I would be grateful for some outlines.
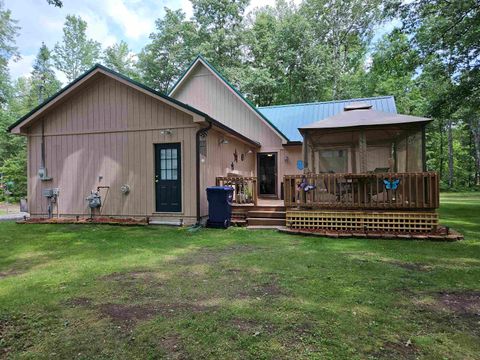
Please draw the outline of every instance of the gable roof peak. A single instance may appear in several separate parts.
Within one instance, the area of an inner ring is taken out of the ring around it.
[[[168,92],[168,96],[173,96],[174,93],[181,85],[188,76],[194,67],[200,62],[210,71],[222,82],[252,111],[274,131],[279,137],[288,142],[290,139],[275,126],[265,115],[261,113],[255,105],[249,100],[231,83],[204,57],[199,53],[196,58],[192,61],[173,86],[171,90]]]

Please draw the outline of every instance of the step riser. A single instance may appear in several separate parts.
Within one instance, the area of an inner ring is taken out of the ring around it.
[[[246,220],[238,220],[232,219],[231,221],[231,225],[234,226],[243,227],[248,225]]]
[[[270,226],[285,226],[287,222],[283,219],[267,218],[248,218],[246,223],[250,226],[257,226],[261,225]]]
[[[269,207],[259,206],[239,207],[233,205],[232,208],[232,212],[240,212],[259,211],[286,211],[286,208],[282,206],[280,207]]]
[[[272,218],[285,219],[286,217],[286,212],[282,212],[264,211],[251,211],[249,212],[248,213],[248,218]]]

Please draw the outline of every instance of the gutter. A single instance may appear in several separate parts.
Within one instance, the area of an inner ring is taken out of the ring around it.
[[[293,146],[300,146],[304,143],[301,141],[288,141],[287,143],[283,144],[284,147]]]

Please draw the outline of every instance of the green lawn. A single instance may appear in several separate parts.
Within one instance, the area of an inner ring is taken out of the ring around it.
[[[251,231],[235,228],[224,231],[207,229],[191,232],[186,229],[162,227],[130,227],[71,225],[19,225],[0,222],[0,358],[90,359],[207,358],[240,358],[395,359],[426,358],[479,359],[480,349],[480,196],[476,194],[448,194],[442,198],[441,221],[464,233],[467,240],[453,243],[423,241],[331,239],[294,236],[268,231]]]

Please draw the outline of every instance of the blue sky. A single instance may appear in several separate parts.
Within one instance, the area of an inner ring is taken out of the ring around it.
[[[31,71],[31,65],[43,40],[50,49],[63,37],[62,28],[66,14],[80,15],[88,23],[87,36],[100,42],[103,48],[121,40],[126,41],[134,52],[138,52],[149,40],[148,36],[154,29],[154,23],[156,19],[163,16],[165,7],[173,9],[183,9],[190,17],[193,11],[189,0],[63,0],[64,5],[61,9],[47,4],[47,0],[5,0],[5,8],[12,10],[12,17],[17,20],[20,28],[17,44],[22,57],[19,61],[9,63],[10,72],[13,79],[26,75]],[[255,7],[274,4],[274,0],[252,0],[247,12]],[[387,31],[391,26],[387,25],[379,29],[377,36]],[[63,74],[58,73],[60,80],[65,81]]]

